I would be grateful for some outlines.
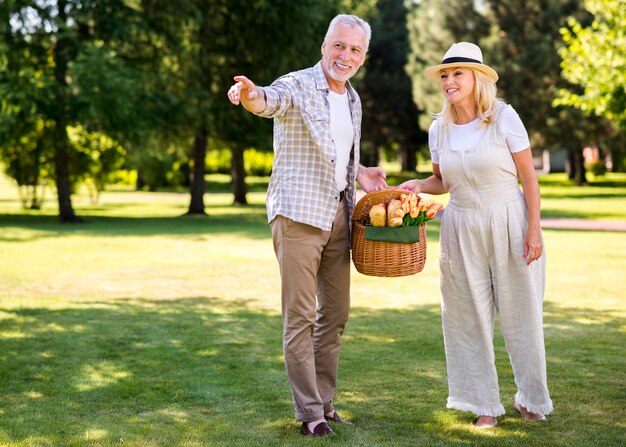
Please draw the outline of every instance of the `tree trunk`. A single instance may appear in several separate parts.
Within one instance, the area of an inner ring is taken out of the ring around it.
[[[380,162],[380,152],[379,147],[381,147],[377,144],[374,144],[372,148],[371,154],[371,158],[369,166],[374,167],[379,166]]]
[[[136,170],[137,176],[135,184],[135,190],[138,191],[142,191],[145,186],[145,182],[143,174],[143,169],[140,165]]]
[[[399,153],[401,165],[401,170],[405,172],[415,172],[417,164],[416,150],[409,145],[402,145],[399,150]]]
[[[73,209],[71,198],[71,184],[69,176],[69,165],[68,144],[66,130],[62,122],[57,122],[55,149],[55,180],[57,191],[59,210],[59,217],[62,222],[79,222],[82,220],[77,217]]]
[[[362,142],[361,141],[360,150],[360,163],[365,166],[369,166],[370,165],[369,160],[369,151],[367,145]]]
[[[207,143],[207,138],[208,132],[203,126],[195,135],[193,154],[193,168],[190,174],[190,192],[191,196],[189,208],[187,214],[205,214],[205,208],[203,199],[205,190],[205,181],[204,177],[205,171],[205,163]]]
[[[380,159],[379,154],[380,154],[378,141],[373,141],[369,143],[365,142],[361,141],[360,164],[367,167],[375,166],[379,166]]]
[[[576,184],[580,186],[588,184],[586,177],[586,169],[584,163],[584,158],[583,154],[582,149],[574,151],[574,158],[576,169],[575,167],[576,175]]]
[[[566,171],[569,180],[575,180],[577,177],[577,169],[576,158],[574,153],[575,151],[570,148],[567,149]]]
[[[231,148],[231,167],[232,189],[234,196],[234,205],[246,205],[247,201],[246,196],[247,190],[245,182],[244,153],[243,147],[235,144]]]
[[[70,48],[69,36],[62,34],[57,34],[58,39],[54,51],[55,66],[54,75],[57,87],[56,99],[57,109],[55,120],[55,179],[59,208],[59,217],[62,222],[78,222],[83,220],[76,216],[71,201],[71,184],[69,174],[69,143],[66,129],[68,124],[67,112],[68,100],[67,72]],[[67,2],[59,1],[59,22],[63,23],[67,20],[65,8]]]

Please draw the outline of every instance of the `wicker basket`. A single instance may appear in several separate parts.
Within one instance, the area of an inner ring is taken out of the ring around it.
[[[369,212],[371,207],[382,202],[387,203],[393,199],[399,199],[405,191],[391,188],[370,193],[366,195],[356,204],[353,215],[352,254],[352,260],[358,272],[370,276],[389,277],[406,276],[422,272],[426,258],[426,223],[419,227],[420,241],[413,243],[407,243],[372,241],[365,239],[365,227],[364,222],[369,220]]]

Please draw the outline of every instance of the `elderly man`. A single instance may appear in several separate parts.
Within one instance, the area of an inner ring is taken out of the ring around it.
[[[260,116],[274,119],[274,163],[267,194],[267,209],[276,256],[280,267],[284,358],[288,378],[292,389],[296,419],[302,422],[301,433],[308,436],[325,436],[335,434],[326,421],[348,424],[334,409],[333,402],[336,386],[341,337],[349,315],[350,295],[350,218],[355,202],[356,180],[366,192],[386,187],[384,171],[377,167],[366,168],[359,164],[359,154],[362,111],[359,97],[348,81],[364,63],[371,35],[370,26],[358,17],[351,15],[338,15],[331,22],[321,48],[322,59],[313,67],[282,76],[268,87],[259,87],[244,76],[237,76],[227,95],[232,103]]]

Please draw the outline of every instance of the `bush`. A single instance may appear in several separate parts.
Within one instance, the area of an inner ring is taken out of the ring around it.
[[[586,170],[595,176],[601,176],[605,174],[606,174],[607,170],[605,163],[603,160],[596,160],[598,161],[589,162],[585,163],[585,166]]]
[[[228,174],[230,173],[231,161],[231,152],[227,149],[212,149],[207,152],[205,163],[205,172],[208,174],[216,174],[214,173]]]
[[[244,153],[244,168],[247,175],[260,176],[267,176],[271,173],[273,158],[273,152],[259,151],[255,149],[247,149]],[[208,151],[205,164],[207,174],[230,174],[231,164],[231,152],[227,149],[213,149]]]
[[[271,174],[273,158],[273,152],[261,152],[253,149],[249,149],[244,152],[244,167],[247,174],[255,176],[268,176]]]
[[[135,186],[137,181],[137,171],[134,169],[119,169],[111,174],[110,179],[112,184],[126,186]]]

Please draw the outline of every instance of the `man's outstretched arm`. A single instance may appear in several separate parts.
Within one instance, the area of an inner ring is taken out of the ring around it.
[[[236,83],[232,85],[227,94],[229,99],[234,105],[238,105],[241,103],[246,110],[255,113],[260,113],[265,110],[266,104],[265,95],[262,88],[256,87],[254,83],[245,76],[235,76],[234,79]]]

